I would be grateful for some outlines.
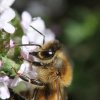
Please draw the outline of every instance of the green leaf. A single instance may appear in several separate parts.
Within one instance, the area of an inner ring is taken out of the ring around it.
[[[85,40],[94,35],[98,24],[98,20],[97,16],[94,12],[88,11],[83,10],[85,11],[81,12],[83,11],[77,12],[78,13],[77,16],[74,17],[81,18],[81,21],[73,19],[70,19],[65,26],[66,26],[65,29],[65,36],[68,40],[70,44],[75,45]]]
[[[1,69],[0,68],[0,73],[3,72],[7,75],[10,76],[16,76],[16,74],[13,68],[17,69],[15,70],[18,71],[18,70],[20,66],[20,65],[16,63],[12,60],[6,57],[7,56],[3,57],[1,55],[2,62],[3,60],[3,65]]]

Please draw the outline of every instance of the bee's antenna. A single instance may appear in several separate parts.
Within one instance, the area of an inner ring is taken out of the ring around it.
[[[43,45],[45,42],[45,35],[42,34],[44,33],[42,33],[32,26],[29,27],[31,27],[36,31],[43,36]]]
[[[42,48],[42,46],[38,44],[17,44],[17,46],[34,46],[32,45],[37,46],[41,48]]]

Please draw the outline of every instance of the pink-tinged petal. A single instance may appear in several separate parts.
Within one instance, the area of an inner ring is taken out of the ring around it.
[[[10,95],[8,88],[6,84],[2,82],[0,82],[0,98],[3,99],[7,99],[11,96]]]
[[[0,19],[1,20],[5,22],[8,22],[12,20],[13,18],[14,20],[15,14],[15,13],[13,9],[10,8],[6,10],[1,14]]]
[[[9,23],[5,23],[3,27],[4,30],[9,33],[12,34],[15,32],[15,27],[13,26]]]
[[[5,82],[7,86],[8,84],[9,86],[10,80],[8,76],[1,76],[0,78],[0,82]]]
[[[10,48],[13,48],[15,46],[15,42],[11,39],[10,40]]]
[[[21,49],[21,55],[24,59],[28,59],[29,57],[29,52],[25,46],[22,46]]]
[[[45,34],[44,31],[45,33],[45,24],[43,20],[39,17],[35,17],[37,18],[33,18],[33,20],[31,24],[30,25],[35,28],[42,33]]]

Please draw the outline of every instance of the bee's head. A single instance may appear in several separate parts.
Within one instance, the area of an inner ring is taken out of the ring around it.
[[[29,54],[43,61],[45,60],[45,61],[49,60],[50,61],[54,58],[57,51],[61,48],[61,43],[60,45],[59,41],[55,40],[53,41],[45,42],[45,35],[42,35],[44,34],[38,31],[38,30],[33,27],[31,27],[41,35],[43,36],[43,44],[42,45],[36,44],[23,44],[19,46],[35,46],[40,47],[35,50],[37,51],[29,52]],[[35,63],[36,63],[36,62],[35,61]]]
[[[56,53],[61,47],[60,43],[56,40],[52,42],[49,42],[43,45],[42,48],[38,48],[40,49],[35,52],[31,52],[30,54],[37,57],[38,58],[42,60],[47,60],[52,59],[55,55]]]

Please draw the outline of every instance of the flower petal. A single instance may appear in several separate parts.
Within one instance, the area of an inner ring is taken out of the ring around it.
[[[45,42],[53,41],[55,39],[55,35],[50,29],[46,29],[45,40]]]
[[[36,69],[38,68],[31,66],[31,64],[29,62],[24,60],[24,61],[19,70],[18,73],[20,73],[27,76],[31,78],[36,78],[38,74],[37,75]]]
[[[8,0],[0,0],[0,5],[1,5],[5,7],[9,7],[13,4],[15,0],[9,0],[9,3]]]
[[[0,30],[3,28],[4,24],[0,19]]]
[[[25,10],[22,14],[22,20],[23,24],[28,24],[28,26],[30,22],[31,24],[32,19],[31,15],[26,11]]]
[[[38,33],[30,27],[29,26],[27,33],[26,34],[29,39],[29,41],[34,43],[36,41]],[[39,33],[39,35],[40,35],[40,34]]]
[[[19,70],[18,73],[24,73],[24,72],[29,70],[30,65],[28,61],[24,61],[22,65],[21,65]]]
[[[32,46],[22,46],[22,48],[21,48],[23,52],[27,55],[27,58],[29,56],[29,52],[33,50],[34,47]],[[22,44],[29,44],[29,40],[27,36],[24,35],[22,38]]]
[[[9,23],[5,23],[3,27],[4,30],[9,33],[12,34],[15,32],[15,27],[13,26]]]
[[[39,45],[43,44],[43,36],[36,31],[30,27],[29,26],[27,33],[26,34],[29,39],[30,42],[34,44],[39,44]],[[34,50],[36,47],[37,46],[34,46]]]
[[[7,99],[11,96],[10,95],[8,88],[6,84],[2,82],[0,82],[0,98],[3,99]]]
[[[0,78],[0,82],[5,82],[7,86],[8,84],[9,86],[10,80],[8,76],[1,76]]]
[[[12,20],[15,16],[15,14],[14,10],[13,10],[10,8],[6,10],[1,14],[0,19],[1,20],[5,22],[8,22]]]
[[[22,38],[22,44],[29,44],[29,42],[28,37],[24,35]]]
[[[9,3],[8,0],[0,0],[0,13],[1,13],[5,10],[9,8],[14,2],[16,0],[9,0]]]

